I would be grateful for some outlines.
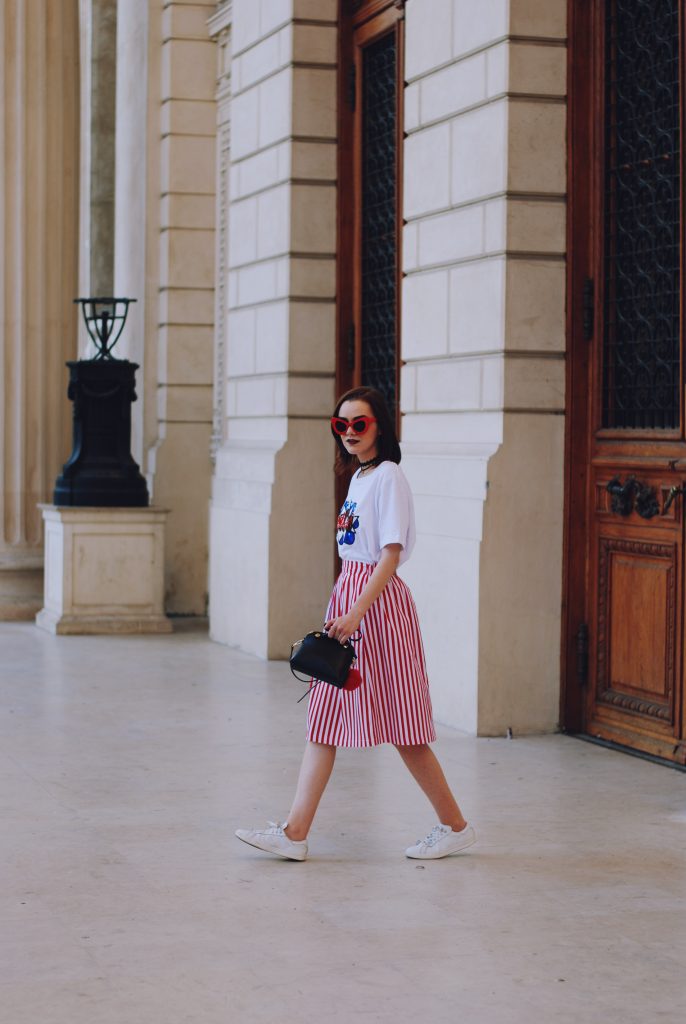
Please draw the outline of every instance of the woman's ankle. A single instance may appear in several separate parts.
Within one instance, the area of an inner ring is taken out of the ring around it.
[[[298,842],[305,841],[308,833],[301,829],[299,830],[288,822],[286,822],[283,827],[284,833],[291,841]]]

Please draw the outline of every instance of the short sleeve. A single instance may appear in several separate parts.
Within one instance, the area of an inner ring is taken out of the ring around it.
[[[377,508],[379,527],[379,545],[381,549],[390,544],[400,544],[403,549],[407,548],[411,530],[412,516],[412,496],[408,484],[396,463],[386,463],[383,476],[380,480],[377,495]]]

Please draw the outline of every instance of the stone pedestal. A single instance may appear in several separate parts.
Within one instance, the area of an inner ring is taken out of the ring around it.
[[[36,618],[36,624],[54,634],[171,633],[171,623],[164,613],[164,534],[167,511],[156,508],[120,508],[64,507],[41,505],[45,529],[45,563],[44,606]]]

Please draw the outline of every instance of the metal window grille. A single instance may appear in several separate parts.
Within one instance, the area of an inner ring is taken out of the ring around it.
[[[395,32],[391,32],[365,48],[362,57],[362,194],[361,271],[362,383],[376,388],[383,393],[393,414],[397,403],[397,247],[397,57]]]
[[[605,181],[605,271],[603,381],[603,426],[610,428],[643,429],[673,429],[679,427],[680,353],[680,216],[679,31],[678,0],[606,0]]]

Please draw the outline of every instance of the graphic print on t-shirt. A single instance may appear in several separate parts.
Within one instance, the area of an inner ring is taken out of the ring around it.
[[[357,506],[357,502],[346,499],[339,513],[336,527],[338,535],[337,541],[339,545],[350,545],[354,544],[356,532],[359,526],[359,518],[356,513]]]

